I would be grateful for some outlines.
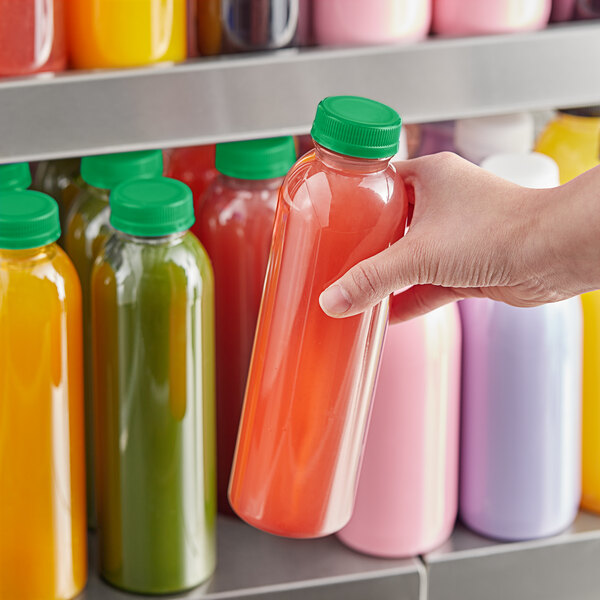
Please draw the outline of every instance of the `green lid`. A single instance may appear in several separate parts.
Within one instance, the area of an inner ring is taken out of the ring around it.
[[[110,198],[111,215],[110,220],[112,226],[119,231],[135,236],[150,237],[160,237],[189,229],[195,222],[192,192],[188,186],[179,181],[164,177],[160,178],[131,180],[119,184],[112,192]]]
[[[58,205],[50,196],[36,191],[25,190],[3,192],[0,201],[0,248],[13,250],[37,248],[54,242],[61,236]]]
[[[19,163],[0,165],[0,190],[25,190],[30,186],[32,182],[29,165],[26,161]]]
[[[276,178],[285,176],[296,160],[296,152],[294,140],[292,136],[226,143],[216,144],[215,168],[222,174],[240,179],[257,180]]]
[[[310,135],[319,145],[338,153],[359,158],[376,159],[390,157],[398,153],[401,119],[397,112],[382,103],[365,98],[353,96],[334,96],[326,98],[319,103]]]
[[[163,172],[163,159],[161,150],[150,150],[136,152],[118,153],[84,157],[81,161],[81,175],[84,181],[90,185],[98,188],[111,190],[122,182],[129,179],[150,178],[160,177]]]

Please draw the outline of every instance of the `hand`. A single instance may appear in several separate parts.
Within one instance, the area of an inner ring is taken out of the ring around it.
[[[407,234],[383,252],[359,263],[321,294],[320,303],[323,310],[331,317],[346,317],[362,312],[397,290],[404,290],[392,297],[390,318],[393,323],[421,315],[447,303],[467,297],[486,297],[524,308],[557,301],[600,287],[600,166],[559,189],[539,190],[523,188],[493,175],[451,153],[441,153],[395,164],[398,173],[404,179],[414,211]]]

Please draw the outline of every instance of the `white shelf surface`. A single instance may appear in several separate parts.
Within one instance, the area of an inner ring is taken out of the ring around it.
[[[369,96],[394,106],[408,123],[526,110],[600,104],[600,72],[595,61],[600,54],[600,20],[553,26],[540,32],[456,39],[430,39],[414,45],[340,49],[290,49],[271,53],[196,59],[183,64],[139,69],[79,72],[0,80],[0,162],[73,156],[159,147],[169,147],[308,132],[318,100],[332,94],[355,94]]]

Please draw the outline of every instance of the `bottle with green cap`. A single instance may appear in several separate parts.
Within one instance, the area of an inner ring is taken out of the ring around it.
[[[111,224],[115,231],[99,253],[92,275],[92,324],[96,454],[95,458],[100,566],[103,577],[112,584],[127,591],[145,594],[175,593],[195,587],[209,577],[215,566],[216,488],[215,417],[214,284],[209,258],[195,236],[188,231],[194,221],[192,192],[184,183],[168,178],[136,179],[119,184],[111,193]]]
[[[81,293],[76,272],[69,258],[55,243],[60,235],[58,207],[53,199],[39,191],[0,191],[0,577],[0,598],[42,598],[50,600],[70,600],[83,590],[87,577],[84,436],[82,368]]]
[[[13,163],[0,165],[0,194],[9,190],[18,191],[26,190],[30,186],[32,181],[29,164],[25,162]]]
[[[216,148],[216,165],[219,175],[204,195],[194,230],[209,254],[215,274],[216,314],[218,508],[221,513],[233,514],[227,499],[227,490],[259,308],[271,241],[278,194],[284,177],[296,160],[295,144],[292,136],[218,144]]]
[[[88,526],[95,529],[96,521],[93,457],[92,360],[91,323],[91,273],[95,258],[111,232],[109,221],[109,192],[120,183],[129,179],[161,177],[163,168],[162,154],[160,150],[145,151],[92,156],[81,158],[81,173],[80,190],[73,202],[67,217],[63,243],[65,249],[76,267],[82,286],[83,308],[84,356],[85,375],[84,380],[86,415],[86,448],[88,515]]]
[[[228,497],[235,512],[249,523],[267,532],[290,537],[321,537],[339,530],[349,521],[352,512],[359,465],[388,312],[387,300],[354,317],[335,319],[325,315],[319,304],[319,295],[351,267],[382,250],[403,235],[407,214],[407,201],[404,186],[389,161],[398,151],[401,120],[396,112],[380,102],[358,97],[328,97],[319,104],[311,133],[316,148],[304,156],[287,175],[280,192],[269,261],[255,337]]]

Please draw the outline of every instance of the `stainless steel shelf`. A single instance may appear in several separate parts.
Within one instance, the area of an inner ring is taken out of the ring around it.
[[[69,73],[0,81],[0,161],[28,160],[157,147],[169,147],[308,131],[318,100],[330,94],[358,94],[373,97],[396,107],[408,123],[523,110],[600,103],[600,72],[589,60],[600,55],[600,22],[589,22],[556,26],[534,33],[458,39],[431,39],[415,45],[344,49],[293,49],[267,54],[243,55],[194,60],[184,64],[142,69]]]
[[[358,554],[346,548],[334,537],[317,540],[289,540],[262,533],[233,518],[219,517],[218,530],[218,565],[216,573],[207,584],[186,594],[174,596],[171,600],[213,600],[236,599],[303,600],[425,600],[425,568],[420,560],[381,560]],[[91,541],[90,578],[86,590],[77,600],[132,600],[133,596],[112,588],[99,579],[96,567],[95,544]]]
[[[439,549],[424,557],[427,568],[428,600],[597,600],[600,596],[600,517],[581,512],[572,527],[561,535],[543,540],[500,544],[478,536],[459,525],[450,540]]]

